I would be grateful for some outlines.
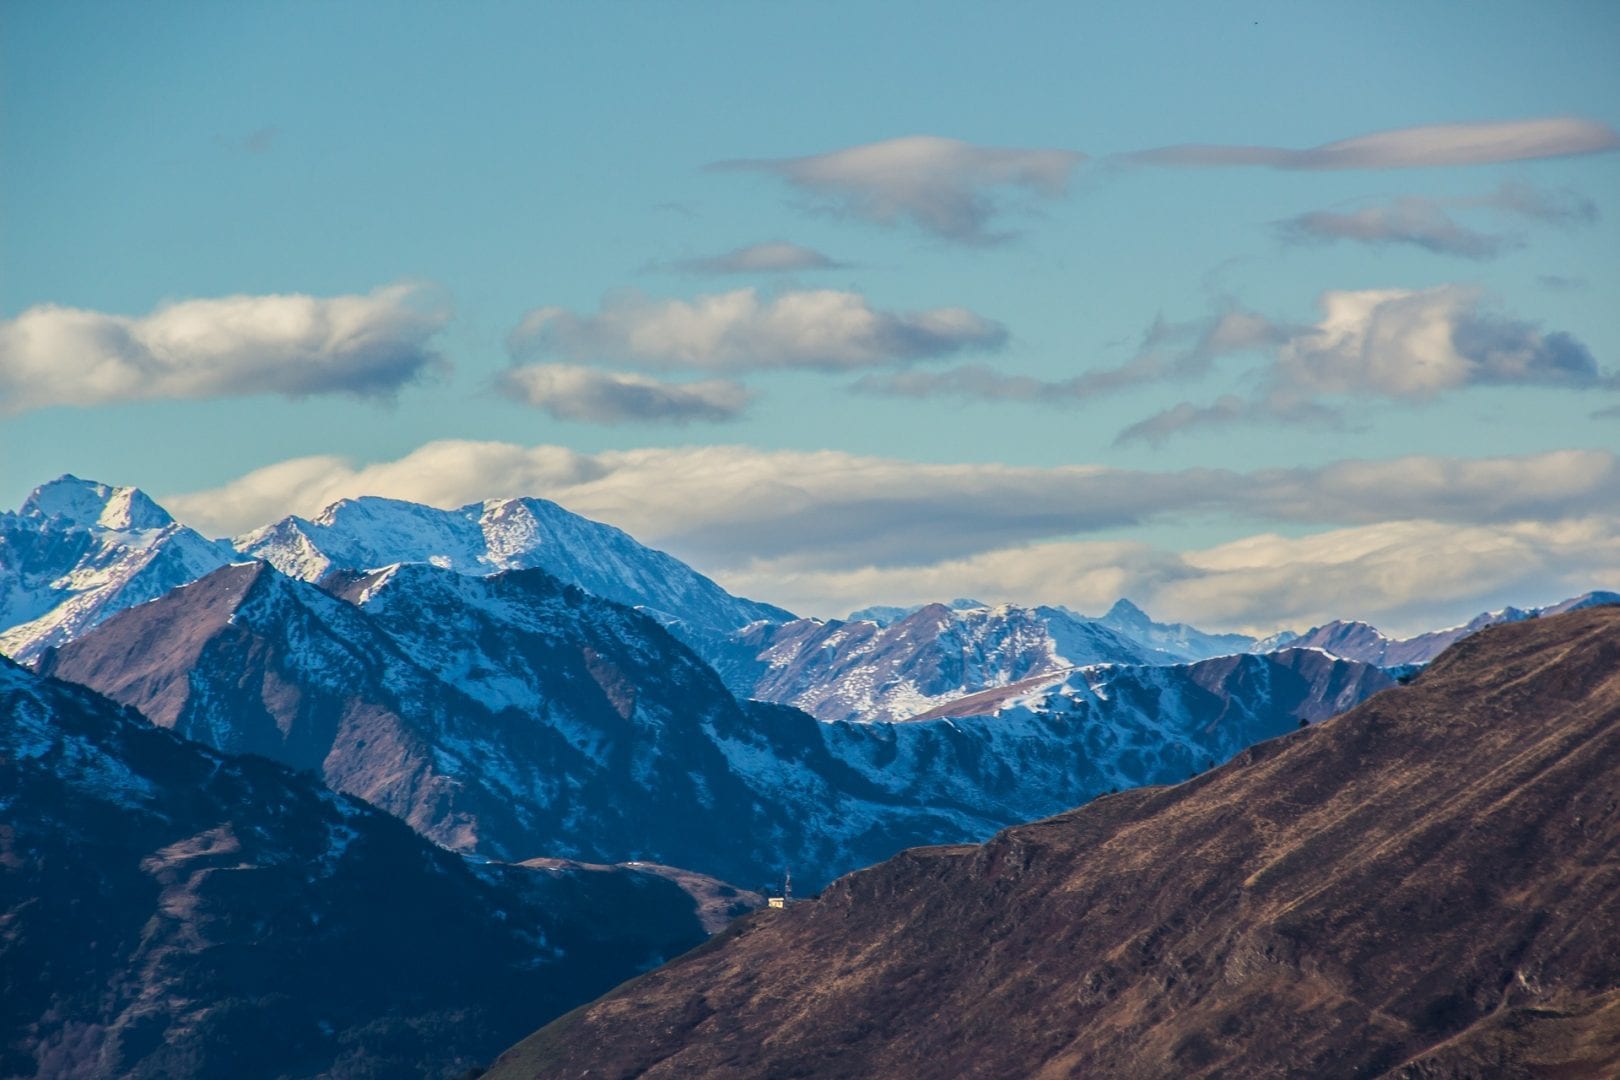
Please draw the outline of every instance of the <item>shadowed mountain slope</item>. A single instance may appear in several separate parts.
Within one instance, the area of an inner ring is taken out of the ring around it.
[[[554,1015],[703,940],[724,899],[746,906],[760,901],[713,882],[656,868],[520,867],[470,862],[427,842],[393,818],[260,757],[224,755],[165,731],[81,687],[42,678],[0,659],[0,1075],[50,1078],[139,1077],[439,1077],[461,1073],[532,1027],[538,1016]]]
[[[491,1077],[763,1076],[1058,1077],[1080,1076],[1595,1077],[1620,1074],[1620,668],[1620,608],[1604,607],[1486,629],[1451,648],[1411,685],[1381,694],[1342,716],[1247,750],[1227,765],[1176,787],[1133,790],[1032,825],[1010,828],[984,845],[917,849],[833,883],[818,900],[745,918],[709,944],[544,1028],[497,1061]]]

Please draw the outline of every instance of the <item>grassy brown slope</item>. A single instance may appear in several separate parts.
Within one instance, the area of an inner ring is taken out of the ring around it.
[[[1620,1066],[1620,608],[1608,607],[1490,629],[1451,648],[1412,686],[1383,693],[1342,717],[1250,749],[1226,766],[1174,788],[1138,789],[1000,835],[981,846],[917,849],[836,882],[817,901],[742,919],[724,936],[541,1030],[497,1061],[491,1077],[1130,1076],[1615,1076]]]

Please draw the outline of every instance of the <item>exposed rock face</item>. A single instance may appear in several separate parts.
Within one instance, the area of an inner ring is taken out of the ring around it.
[[[259,753],[323,776],[330,785],[381,806],[447,847],[507,860],[546,856],[605,862],[644,860],[688,867],[748,886],[776,878],[787,865],[808,889],[915,844],[980,840],[1009,824],[1044,816],[1110,788],[1178,780],[1310,718],[1347,706],[1390,682],[1371,668],[1314,653],[1223,658],[1188,667],[1100,668],[1002,715],[901,723],[822,723],[790,707],[737,703],[707,665],[647,617],[529,569],[480,578],[421,564],[329,578],[323,590],[258,564],[234,566],[117,617],[42,659],[42,671],[91,686],[181,733],[228,751]]]
[[[1379,695],[1349,713],[1248,750],[1226,766],[1175,787],[1126,791],[1048,820],[1007,830],[985,845],[919,849],[834,883],[818,900],[741,919],[726,935],[542,1030],[498,1060],[491,1077],[775,1076],[1054,1077],[1083,1076],[1609,1077],[1620,1069],[1620,609],[1604,607],[1489,628],[1455,645],[1409,686]]]
[[[165,731],[83,688],[42,678],[0,661],[0,1075],[58,1078],[121,1077],[444,1076],[462,1073],[534,1025],[703,940],[725,887],[632,868],[529,868],[470,863],[425,841],[392,817],[262,758],[226,756]],[[747,908],[759,899],[733,891],[730,901]]]

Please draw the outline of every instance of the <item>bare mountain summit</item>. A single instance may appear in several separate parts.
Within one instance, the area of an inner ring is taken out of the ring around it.
[[[1009,1077],[1608,1077],[1620,1075],[1620,634],[1620,608],[1604,607],[1492,627],[1452,647],[1411,685],[1379,695],[1344,715],[1247,750],[1227,765],[1183,784],[1112,795],[1055,818],[1005,831],[984,845],[917,849],[833,883],[818,900],[741,919],[724,936],[545,1028],[497,1061],[491,1077]]]

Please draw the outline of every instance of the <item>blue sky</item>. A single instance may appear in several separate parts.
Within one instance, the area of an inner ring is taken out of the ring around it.
[[[1096,608],[1126,591],[1158,614],[1256,630],[1345,613],[1408,629],[1620,581],[1615,511],[1620,359],[1620,151],[1620,10],[1608,4],[923,5],[89,4],[9,5],[0,16],[0,506],[63,471],[146,488],[207,532],[235,531],[363,490],[446,503],[510,494],[544,494],[685,556],[732,588],[815,614],[964,593]],[[831,265],[715,273],[716,258],[769,241],[777,264],[821,256]],[[1271,147],[1249,166],[1210,166],[1208,151],[1133,154],[1192,145]],[[1323,157],[1278,154],[1392,132]],[[1323,295],[1339,295],[1338,323],[1324,325]],[[1197,347],[1221,326],[1227,347]]]

